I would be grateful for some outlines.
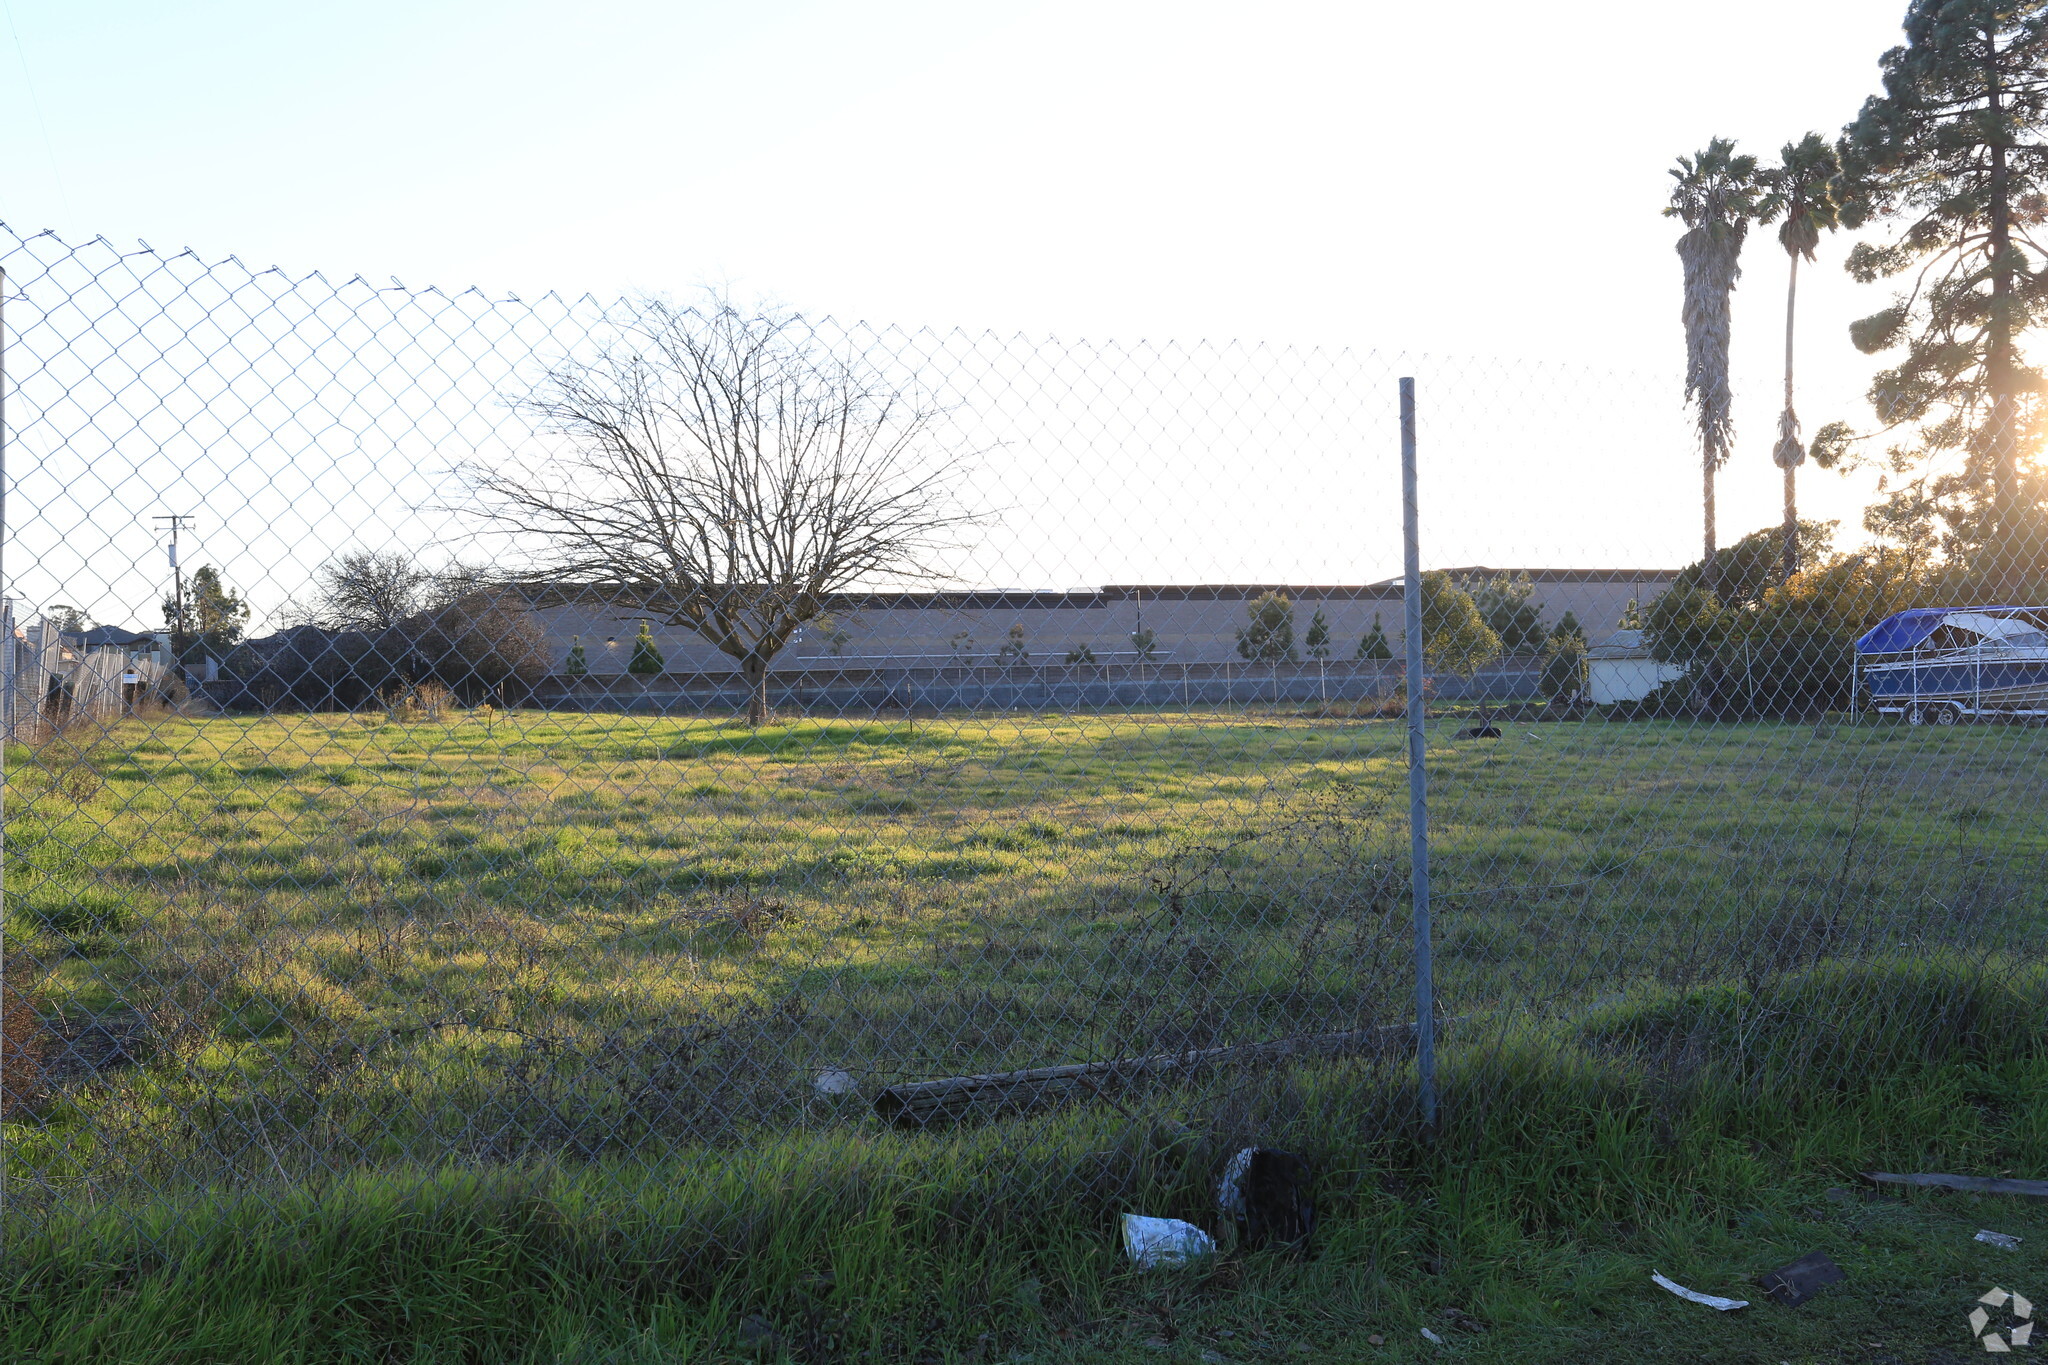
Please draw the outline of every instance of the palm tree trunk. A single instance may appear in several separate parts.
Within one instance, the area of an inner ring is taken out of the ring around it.
[[[1718,574],[1716,560],[1716,527],[1715,480],[1716,470],[1715,451],[1710,441],[1703,443],[1703,540],[1702,585],[1708,593],[1718,593]]]
[[[1794,435],[1794,348],[1796,295],[1799,252],[1790,252],[1785,331],[1784,388],[1784,420],[1781,424],[1781,444]],[[1783,470],[1783,578],[1788,581],[1798,570],[1798,524],[1796,494],[1796,466],[1790,453],[1780,453]]]
[[[1710,435],[1703,442],[1703,550],[1701,586],[1708,595],[1718,597],[1719,585],[1717,554],[1715,482],[1718,450]],[[1706,659],[1694,664],[1698,671],[1692,698],[1693,714],[1705,718],[1717,716],[1720,687],[1718,660]]]

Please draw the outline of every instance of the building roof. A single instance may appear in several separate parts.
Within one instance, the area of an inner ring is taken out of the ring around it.
[[[331,628],[315,625],[298,625],[245,641],[246,647],[261,657],[294,651],[304,655],[319,655],[334,651],[345,643],[370,641],[373,637],[361,631]]]
[[[1620,629],[1611,633],[1597,644],[1589,648],[1587,657],[1591,660],[1615,660],[1648,659],[1652,657],[1645,638],[1647,632],[1637,629]]]
[[[81,639],[85,649],[116,647],[131,649],[154,645],[156,638],[153,634],[113,626],[101,625],[77,634],[65,633],[72,638]]]
[[[1271,592],[1306,601],[1393,601],[1401,597],[1402,579],[1397,577],[1361,584],[1233,583],[1203,584],[1110,584],[1097,589],[1054,590],[998,589],[869,591],[832,594],[825,598],[826,611],[882,610],[892,608],[921,608],[970,610],[1063,609],[1101,608],[1113,602],[1246,601]],[[1591,583],[1660,584],[1674,580],[1678,569],[1510,568],[1467,566],[1444,570],[1457,579],[1490,579],[1496,576],[1527,577],[1535,584]],[[524,590],[533,606],[556,606],[607,599],[625,615],[635,610],[654,610],[652,588],[635,584],[531,585]]]
[[[1474,565],[1439,570],[1457,580],[1489,580],[1498,576],[1516,579],[1526,576],[1534,584],[1557,583],[1667,583],[1674,580],[1682,570],[1671,569],[1616,568],[1612,569],[1584,568],[1506,568]],[[1399,590],[1403,582],[1403,576],[1397,576],[1369,586]]]

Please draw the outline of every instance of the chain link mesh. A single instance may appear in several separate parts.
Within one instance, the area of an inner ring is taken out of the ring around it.
[[[699,1252],[744,1245],[764,1192],[957,1167],[1046,1203],[1195,1213],[1213,1156],[1255,1140],[1295,1145],[1341,1172],[1416,1134],[1395,376],[1419,379],[1429,664],[1431,820],[1443,1142],[1511,1130],[1531,1098],[1558,1085],[1816,1087],[1965,1044],[2038,992],[2048,651],[2031,570],[1990,589],[1923,546],[1830,549],[1817,525],[1788,584],[1772,530],[1681,573],[1696,509],[1630,472],[1691,448],[1669,386],[1568,368],[1241,345],[1114,345],[779,319],[772,339],[692,388],[687,347],[750,315],[629,300],[489,298],[4,232],[7,534],[4,1169],[10,1230],[95,1225],[154,1243],[219,1200],[300,1216],[373,1185],[423,1189],[456,1173],[547,1167],[608,1192],[657,1192]],[[896,548],[813,571],[894,515]]]

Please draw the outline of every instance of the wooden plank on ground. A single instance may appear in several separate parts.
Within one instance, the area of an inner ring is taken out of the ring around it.
[[[1141,1079],[1263,1061],[1387,1050],[1413,1043],[1414,1025],[1398,1025],[1167,1054],[903,1083],[884,1088],[873,1101],[876,1114],[899,1126],[920,1127],[969,1117],[1019,1112],[1052,1104],[1098,1096]]]
[[[1873,1171],[1862,1173],[1864,1178],[1878,1183],[1937,1188],[1944,1188],[1970,1192],[2028,1196],[2048,1198],[2048,1181],[1932,1173],[1899,1174]]]

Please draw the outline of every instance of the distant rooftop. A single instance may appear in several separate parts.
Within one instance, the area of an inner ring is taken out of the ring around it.
[[[131,630],[115,626],[99,625],[80,633],[64,632],[67,638],[82,640],[84,648],[138,648],[154,644],[156,637],[151,633]]]
[[[1617,629],[1591,646],[1588,652],[1589,658],[1607,660],[1638,659],[1650,657],[1645,631],[1638,629]]]
[[[1088,608],[1120,601],[1241,601],[1272,592],[1303,601],[1394,600],[1400,596],[1403,581],[1399,576],[1362,584],[1311,584],[1275,582],[1188,584],[1109,584],[1097,589],[1045,589],[881,590],[830,595],[827,610],[878,609],[892,606],[990,610]],[[1671,582],[1680,571],[1667,568],[1508,568],[1464,565],[1442,570],[1457,579],[1528,578],[1534,584],[1590,584],[1594,583],[1659,585]],[[647,602],[649,590],[636,584],[530,585],[526,591],[535,605],[564,605],[573,600],[610,599],[615,603]]]
[[[1534,583],[1652,582],[1667,583],[1675,579],[1681,571],[1676,569],[1614,568],[1504,568],[1484,566],[1464,566],[1441,570],[1455,579],[1489,579],[1500,576],[1515,578],[1526,576]],[[1370,586],[1398,589],[1404,580],[1401,575]]]

